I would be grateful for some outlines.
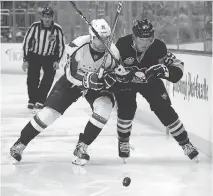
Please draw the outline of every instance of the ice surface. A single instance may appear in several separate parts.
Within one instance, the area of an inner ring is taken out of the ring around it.
[[[30,143],[24,152],[22,162],[17,164],[12,164],[9,158],[9,149],[17,139],[22,129],[32,116],[26,106],[27,102],[26,85],[26,76],[22,75],[1,75],[1,195],[6,196],[119,196],[207,196],[213,196],[213,188],[212,162],[203,154],[200,155],[200,163],[198,164],[188,159],[184,154],[182,150],[172,138],[150,126],[136,120],[135,119],[132,132],[131,143],[135,149],[131,154],[131,158],[127,159],[127,164],[123,164],[122,160],[118,158],[116,132],[116,114],[114,110],[109,122],[99,137],[89,148],[89,153],[91,157],[91,161],[84,167],[72,165],[72,154],[78,139],[78,134],[83,130],[91,112],[88,104],[82,99],[67,110],[65,114],[38,137]],[[122,179],[127,176],[130,177],[132,181],[129,187],[122,186]]]

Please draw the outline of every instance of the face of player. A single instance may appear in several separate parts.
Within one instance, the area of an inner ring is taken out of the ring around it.
[[[50,27],[53,21],[53,16],[49,15],[43,15],[41,19],[42,19],[44,27],[48,27],[46,28]]]
[[[133,37],[134,45],[136,49],[138,52],[142,52],[146,50],[152,43],[154,39],[154,37],[146,38],[142,38],[134,36]]]
[[[94,36],[92,40],[92,43],[91,44],[93,49],[99,52],[104,52],[106,49],[105,45],[95,36]],[[109,40],[110,37],[109,36],[107,37],[102,37],[102,38],[105,44],[106,43],[107,44]]]

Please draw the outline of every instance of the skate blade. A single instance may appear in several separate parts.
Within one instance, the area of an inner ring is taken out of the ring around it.
[[[13,165],[16,165],[20,163],[20,162],[15,159],[15,158],[10,155],[8,157],[9,162]]]
[[[34,115],[40,112],[42,109],[33,109],[32,112],[33,116]]]
[[[32,109],[31,112],[33,114],[37,113],[36,112],[36,109]]]
[[[87,171],[84,166],[74,164],[73,163],[72,168],[73,173],[80,175],[83,175],[87,173]]]
[[[85,159],[81,159],[77,157],[78,158],[73,158],[75,159],[71,162],[75,165],[84,166],[88,161]]]
[[[192,160],[197,163],[201,162],[200,161],[198,157],[199,156],[197,156],[192,159]]]
[[[123,163],[126,164],[127,162],[126,163],[126,158],[123,158]]]

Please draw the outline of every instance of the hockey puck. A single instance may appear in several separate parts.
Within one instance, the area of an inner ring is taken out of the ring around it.
[[[128,186],[130,185],[131,181],[132,180],[128,177],[125,177],[123,180],[123,186],[127,187]]]

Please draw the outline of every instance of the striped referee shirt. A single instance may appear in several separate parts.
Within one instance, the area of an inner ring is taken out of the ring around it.
[[[54,56],[58,62],[59,62],[63,54],[65,47],[65,37],[62,28],[56,23],[54,21],[50,28],[44,28],[43,25],[42,21],[37,21],[39,22],[34,22],[29,29],[26,34],[23,43],[23,59],[24,61],[28,61],[28,56],[30,51],[31,52],[37,54],[41,56]]]

